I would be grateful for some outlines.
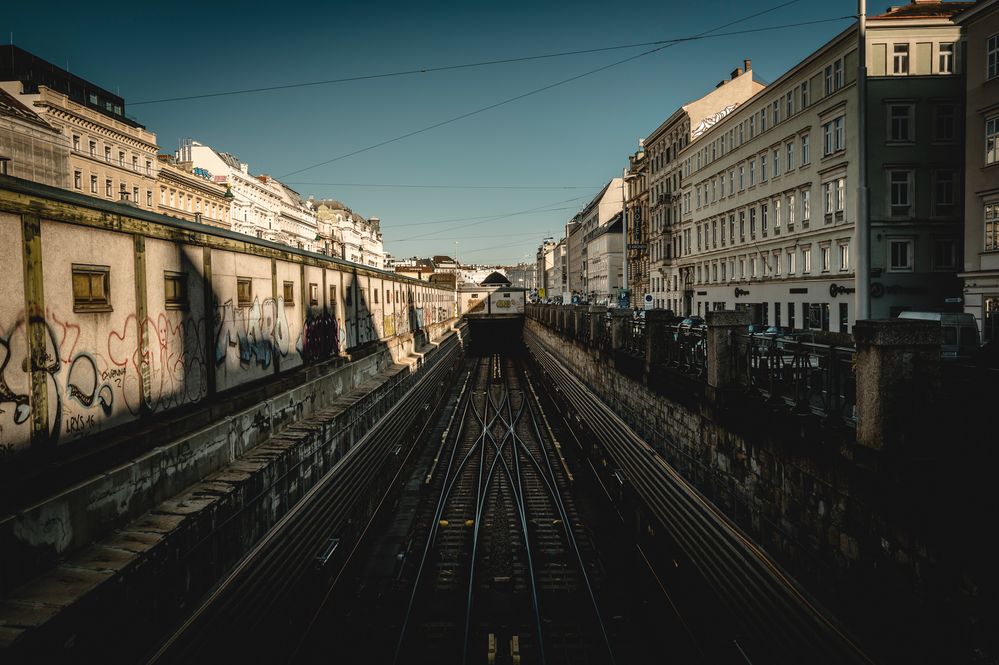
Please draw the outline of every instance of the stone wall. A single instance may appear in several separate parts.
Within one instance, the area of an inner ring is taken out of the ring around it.
[[[613,349],[589,346],[530,317],[525,322],[525,338],[544,347],[606,403],[683,476],[695,486],[837,614],[876,643],[880,630],[898,630],[894,622],[903,617],[909,627],[930,619],[949,600],[933,597],[933,586],[958,573],[940,570],[926,530],[898,490],[897,470],[869,448],[856,443],[853,429],[833,428],[814,416],[792,416],[751,397],[721,399],[710,387],[699,395],[687,388],[689,376],[660,376],[653,389],[639,371],[629,376]]]

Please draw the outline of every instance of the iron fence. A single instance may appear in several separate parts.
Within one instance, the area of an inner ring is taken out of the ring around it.
[[[734,361],[747,386],[770,400],[785,402],[796,413],[812,413],[854,424],[856,419],[856,403],[855,348],[805,342],[791,338],[754,334],[735,334],[733,342],[735,346]]]

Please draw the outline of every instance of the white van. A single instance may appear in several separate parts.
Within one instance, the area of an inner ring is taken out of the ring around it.
[[[946,358],[969,357],[980,347],[980,339],[976,319],[972,313],[951,313],[904,311],[897,318],[906,319],[936,321],[940,322],[942,331],[942,357]]]

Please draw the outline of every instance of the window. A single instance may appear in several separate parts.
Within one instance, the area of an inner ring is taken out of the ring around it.
[[[894,217],[904,217],[910,215],[911,197],[911,171],[895,170],[889,171],[890,205],[891,215]]]
[[[188,299],[187,282],[187,274],[180,272],[164,271],[164,279],[165,309],[170,310],[187,310],[189,305]]]
[[[760,205],[761,217],[761,225],[762,235],[766,236],[768,232],[768,216],[769,208],[768,204],[764,203]]]
[[[807,227],[810,216],[810,190],[801,190],[802,212],[802,218],[803,226]]]
[[[768,177],[767,170],[767,154],[760,155],[760,175],[761,181],[766,181]]]
[[[796,253],[793,251],[788,251],[786,255],[786,261],[787,269],[786,271],[789,276],[794,275],[796,268]]]
[[[316,308],[319,304],[319,299],[318,284],[314,283],[309,283],[309,305]]]
[[[802,274],[809,274],[811,271],[811,250],[810,246],[802,247]]]
[[[849,244],[839,244],[839,267],[840,271],[847,271],[850,269],[849,250]]]
[[[892,72],[897,75],[902,74],[908,74],[909,68],[909,44],[893,44],[893,67]]]
[[[745,166],[741,163],[739,166],[739,191],[744,191],[744,186]],[[993,152],[995,149],[995,145],[996,141],[993,139]]]
[[[374,300],[374,304],[379,304],[379,296],[380,290],[376,288],[373,291]]]
[[[935,172],[934,197],[935,214],[938,216],[948,216],[953,214],[955,209],[955,171],[944,170]]]
[[[132,199],[137,205],[139,202],[139,188],[137,187],[133,187],[132,194]]]
[[[90,156],[96,158],[96,149],[97,145],[95,141],[90,141],[89,144],[89,152]]]
[[[781,175],[781,150],[778,148],[773,150],[773,176],[776,177]]]
[[[824,215],[831,218],[832,214],[834,211],[834,182],[828,182],[822,183],[822,188],[823,210]]]
[[[773,102],[772,107],[772,117],[773,125],[777,125],[780,121],[780,99],[778,99]]]
[[[760,129],[761,133],[766,131],[767,127],[767,116],[768,110],[766,106],[759,112],[760,122]]]
[[[828,272],[830,269],[831,254],[830,247],[825,246],[820,248],[821,268],[821,272]]]
[[[801,136],[801,164],[802,166],[806,165],[810,163],[810,142],[809,135],[806,134]]]
[[[755,186],[756,182],[756,163],[755,159],[749,161],[749,183],[750,187]]]
[[[914,140],[912,129],[913,127],[913,117],[914,107],[910,104],[891,104],[888,108],[889,110],[888,117],[889,127],[888,135],[890,141],[897,142],[908,142]]]
[[[795,303],[789,302],[787,307],[788,321],[788,326],[793,329],[795,326]]]
[[[146,204],[149,208],[153,206],[153,194],[151,190],[147,190],[146,193]]]
[[[983,324],[982,328],[983,336],[983,341],[990,341],[995,339],[999,339],[999,296],[995,295],[992,295],[983,297]]]
[[[999,250],[999,202],[986,204],[984,208],[985,234],[985,243],[984,247],[985,251],[995,251]]]
[[[999,76],[999,33],[988,38],[986,47],[987,55],[987,69],[986,78],[991,79]]]
[[[105,193],[107,197],[112,197],[113,193],[112,180],[108,179],[105,182]]]
[[[118,154],[118,158],[119,166],[125,167],[125,152],[121,151],[120,150]]]
[[[777,198],[773,200],[774,224],[774,232],[779,234],[781,225],[781,198]]]
[[[988,165],[999,162],[999,115],[987,119],[986,124],[986,149],[985,164]]]
[[[740,242],[745,242],[745,212],[740,210],[739,215],[739,230]]]
[[[938,68],[940,74],[949,74],[954,73],[954,43],[939,43],[938,60]]]
[[[828,95],[838,90],[843,86],[844,82],[843,59],[837,59],[825,68],[825,94]]]
[[[73,150],[79,152],[80,148],[81,140],[79,135],[74,134],[72,137]]]
[[[239,308],[252,307],[252,280],[249,278],[245,278],[237,277],[237,304]]]
[[[756,233],[756,207],[749,208],[750,232],[750,240],[755,239]]]
[[[82,175],[81,171],[74,171],[74,185],[75,189],[80,190],[82,187]]]
[[[786,167],[787,171],[793,170],[795,166],[794,159],[794,144],[795,143],[791,142],[786,145]]]
[[[110,300],[110,266],[72,264],[71,271],[74,312],[113,312]]]
[[[105,146],[104,151],[104,153],[105,161],[109,163],[112,161],[111,154],[111,150],[110,146]]]
[[[889,239],[889,270],[893,272],[912,272],[913,268],[913,241],[910,239]]]
[[[842,219],[842,214],[845,209],[845,201],[846,193],[845,178],[841,177],[835,181],[836,189],[836,205],[835,209],[838,214],[838,218]]]
[[[786,118],[790,118],[794,112],[794,96],[793,91],[786,94]]]
[[[823,156],[829,156],[844,149],[844,117],[841,116],[823,125]]]
[[[782,272],[782,263],[780,259],[780,253],[781,252],[777,251],[773,253],[774,276],[781,276]]]
[[[96,175],[92,175],[90,178],[91,192],[95,194],[98,192],[98,179]]]
[[[353,307],[353,284],[351,283],[345,286],[345,307]]]
[[[934,121],[934,139],[940,141],[954,141],[957,137],[957,133],[956,129],[957,123],[955,106],[951,104],[942,104],[936,106],[934,110],[935,114]]]
[[[939,239],[933,241],[933,270],[956,270],[957,266],[957,260],[956,241],[948,239]]]
[[[810,102],[810,91],[809,82],[807,80],[801,83],[800,90],[800,108],[804,109],[809,106]]]

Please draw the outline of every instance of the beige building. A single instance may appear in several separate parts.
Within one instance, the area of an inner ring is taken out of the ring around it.
[[[626,191],[627,250],[627,285],[632,306],[642,306],[645,294],[650,294],[649,265],[649,211],[648,164],[644,145],[640,145],[639,150],[629,157],[629,166],[625,175]]]
[[[126,117],[122,98],[14,46],[0,48],[0,88],[34,111],[69,141],[71,150],[66,185],[68,189],[114,201],[127,201],[149,210],[157,210],[154,195],[156,188],[157,151],[156,136],[138,123]]]
[[[666,298],[682,303],[681,312],[698,315],[717,309],[749,309],[754,323],[849,333],[856,318],[855,297],[857,194],[859,187],[859,111],[857,85],[857,28],[852,25],[698,136],[681,150],[681,217],[673,232],[675,257],[669,282],[679,285]],[[952,88],[962,69],[956,60],[961,32],[950,18],[968,4],[919,1],[871,18],[868,25],[868,163],[874,165],[869,172],[872,270],[871,317],[884,319],[904,309],[942,308],[954,271],[934,262],[931,242],[943,243],[951,238],[955,226],[931,196],[916,196],[915,183],[924,183],[926,193],[939,183],[953,147],[935,158],[939,167],[930,168],[921,146],[933,144],[930,123],[954,104]],[[909,125],[895,135],[892,112],[904,100]],[[905,174],[905,188],[893,180],[896,171]]]
[[[975,314],[984,340],[999,340],[999,0],[985,0],[958,17],[957,21],[965,31],[967,45],[965,135],[966,156],[964,198],[964,260],[963,285],[964,311]]]
[[[69,143],[64,136],[34,112],[0,88],[0,175],[8,175],[64,189],[67,180],[69,156]]]
[[[226,186],[213,182],[211,174],[203,169],[194,169],[190,162],[179,162],[175,157],[168,155],[158,155],[158,183],[157,192],[159,212],[166,215],[227,229],[231,228],[230,216],[232,195]]]
[[[728,80],[723,80],[712,92],[679,108],[643,140],[646,153],[649,208],[649,286],[655,308],[670,308],[677,313],[683,312],[682,289],[678,284],[677,272],[673,267],[673,259],[679,255],[674,230],[680,219],[682,174],[680,156],[681,151],[764,87],[753,79],[750,61],[746,60],[743,67],[735,69]]]

